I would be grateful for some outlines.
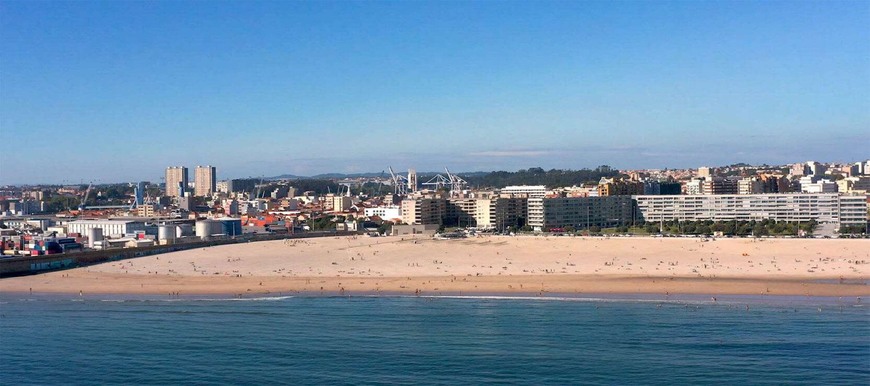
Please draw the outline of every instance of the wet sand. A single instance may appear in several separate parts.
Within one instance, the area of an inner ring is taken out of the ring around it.
[[[0,292],[116,294],[218,294],[244,296],[263,294],[391,293],[433,295],[491,294],[544,295],[548,293],[585,294],[689,294],[847,296],[869,296],[870,286],[866,285],[870,252],[870,240],[832,239],[719,239],[707,242],[697,238],[493,237],[452,240],[400,237],[371,238],[367,237],[282,240],[220,246],[145,257],[38,275],[0,279]]]

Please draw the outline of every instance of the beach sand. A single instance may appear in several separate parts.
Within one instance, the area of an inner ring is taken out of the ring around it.
[[[870,286],[865,285],[870,261],[870,240],[842,239],[718,239],[704,242],[701,238],[597,237],[517,237],[495,236],[450,240],[434,240],[429,238],[360,236],[267,241],[203,248],[113,262],[44,274],[0,279],[0,292],[16,292],[84,294],[221,294],[243,296],[267,294],[340,294],[363,293],[444,295],[501,294],[543,295],[548,294],[690,294],[848,296],[870,296]]]

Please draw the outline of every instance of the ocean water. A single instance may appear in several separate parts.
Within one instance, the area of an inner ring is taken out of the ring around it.
[[[870,312],[855,300],[735,299],[713,302],[704,298],[677,301],[598,299],[357,297],[281,297],[239,300],[225,299],[155,299],[147,300],[43,298],[0,297],[0,385],[42,384],[290,384],[294,385],[377,384],[529,384],[536,385],[601,384],[764,384],[847,385],[870,384]]]

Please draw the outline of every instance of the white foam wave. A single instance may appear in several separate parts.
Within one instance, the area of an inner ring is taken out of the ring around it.
[[[581,302],[608,303],[660,303],[683,304],[732,304],[732,302],[688,299],[660,299],[626,298],[594,297],[575,297],[553,296],[511,296],[489,295],[396,295],[393,297],[408,298],[454,299],[473,300],[497,300],[548,301]],[[370,295],[370,297],[384,297],[381,295]]]

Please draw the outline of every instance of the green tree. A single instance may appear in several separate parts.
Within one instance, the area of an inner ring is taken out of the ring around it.
[[[378,233],[383,234],[389,234],[391,231],[393,224],[392,222],[388,221],[384,221],[379,225],[378,229]]]
[[[760,223],[757,223],[752,229],[752,234],[755,236],[765,236],[769,234],[768,230],[765,226]]]

